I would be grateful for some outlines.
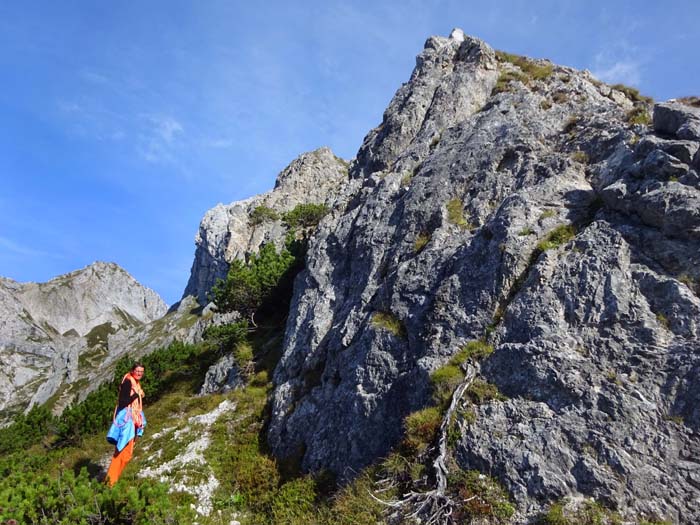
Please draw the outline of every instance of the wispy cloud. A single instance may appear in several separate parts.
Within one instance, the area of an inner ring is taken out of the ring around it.
[[[181,146],[181,139],[184,135],[184,127],[177,119],[169,115],[143,115],[142,120],[144,124],[141,136],[141,143],[139,147],[139,151],[142,157],[147,161],[153,163],[167,163],[175,161],[177,149]]]
[[[17,243],[5,237],[0,237],[0,247],[16,255],[29,256],[35,256],[55,258],[62,258],[61,255],[54,253],[37,250]]]
[[[615,59],[608,53],[598,53],[595,57],[592,69],[592,74],[596,77],[608,83],[621,83],[635,86],[639,86],[642,80],[642,65],[640,61],[636,59],[628,57],[620,59]]]

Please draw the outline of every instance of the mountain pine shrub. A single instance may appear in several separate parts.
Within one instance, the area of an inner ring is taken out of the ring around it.
[[[283,220],[289,228],[309,228],[316,227],[324,216],[331,210],[324,204],[298,204],[294,209],[288,212],[283,215]]]
[[[280,219],[280,214],[271,208],[263,205],[259,205],[250,213],[249,220],[249,224],[252,226],[256,226],[268,222],[273,222]]]

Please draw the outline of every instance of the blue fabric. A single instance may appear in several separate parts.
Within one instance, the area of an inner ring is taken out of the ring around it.
[[[110,444],[115,445],[119,452],[136,436],[142,436],[146,423],[145,415],[141,412],[143,424],[142,428],[136,429],[131,413],[131,407],[125,407],[118,412],[107,434],[107,440]]]

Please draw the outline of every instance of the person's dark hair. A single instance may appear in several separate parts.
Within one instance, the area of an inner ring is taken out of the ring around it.
[[[145,369],[145,366],[140,362],[135,362],[131,368],[130,370],[131,372],[135,371],[136,368],[140,367]]]

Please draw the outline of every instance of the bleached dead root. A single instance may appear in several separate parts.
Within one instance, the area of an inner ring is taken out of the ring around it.
[[[388,501],[379,498],[370,492],[370,496],[376,501],[390,508],[399,510],[404,518],[415,519],[420,519],[422,524],[431,525],[445,525],[453,522],[452,517],[454,511],[468,501],[475,498],[474,496],[464,500],[456,500],[446,493],[448,471],[447,462],[449,452],[448,447],[448,433],[458,406],[465,392],[471,385],[476,375],[476,368],[472,365],[467,363],[464,379],[452,395],[450,406],[444,416],[440,427],[437,448],[437,455],[433,462],[436,486],[433,490],[421,492],[410,491],[398,500]],[[379,480],[380,484],[387,480]]]

